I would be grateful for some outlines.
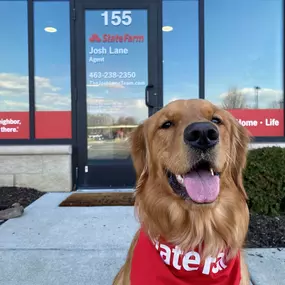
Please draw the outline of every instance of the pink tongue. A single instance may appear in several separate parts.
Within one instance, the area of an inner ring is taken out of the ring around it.
[[[192,171],[188,174],[184,176],[184,184],[186,188],[188,194],[192,200],[198,203],[208,203],[212,202],[216,200],[218,196],[220,187],[220,179],[218,175],[212,175],[210,171],[204,170],[200,170],[198,171]]]

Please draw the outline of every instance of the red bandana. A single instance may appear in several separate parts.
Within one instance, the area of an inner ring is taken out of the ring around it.
[[[203,285],[239,285],[241,280],[240,265],[240,252],[236,257],[225,264],[224,259],[224,253],[220,253],[217,258],[207,257],[204,264],[200,264],[200,256],[198,252],[192,251],[182,254],[178,248],[166,243],[167,242],[153,244],[147,235],[141,230],[133,255],[130,279],[132,285]]]

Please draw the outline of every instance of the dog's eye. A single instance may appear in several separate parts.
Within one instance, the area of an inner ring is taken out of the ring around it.
[[[222,124],[222,120],[221,119],[217,117],[213,117],[211,121],[212,122],[218,125]]]
[[[173,127],[173,123],[170,121],[166,121],[166,122],[162,124],[160,128],[163,129],[167,129],[171,127],[172,125]]]

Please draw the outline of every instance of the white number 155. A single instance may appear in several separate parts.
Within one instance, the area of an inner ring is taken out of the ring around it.
[[[115,26],[117,26],[121,24],[121,23],[126,26],[130,25],[132,21],[131,12],[132,11],[111,11],[111,24]],[[109,13],[110,12],[106,11],[102,13],[101,16],[104,17],[104,24],[106,27],[109,23]]]

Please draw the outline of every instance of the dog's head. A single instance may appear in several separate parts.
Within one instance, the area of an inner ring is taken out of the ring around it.
[[[165,232],[172,227],[186,221],[190,211],[200,211],[200,215],[215,208],[220,208],[220,213],[226,207],[221,205],[236,197],[245,200],[247,196],[242,184],[242,173],[245,166],[247,146],[249,139],[248,133],[229,112],[218,107],[205,100],[194,99],[192,100],[178,100],[170,103],[161,110],[149,118],[133,132],[131,139],[132,143],[132,157],[137,176],[137,186],[138,206],[147,212],[148,219],[152,219],[152,223],[160,224],[159,228]],[[163,221],[162,215],[167,216]]]
[[[205,100],[196,100],[178,100],[169,104],[147,120],[137,128],[132,137],[132,155],[134,164],[137,174],[138,180],[143,179],[142,175],[144,176],[157,175],[159,176],[165,174],[174,193],[183,199],[197,204],[209,204],[213,202],[218,198],[220,190],[221,177],[226,175],[234,181],[238,189],[246,199],[246,195],[242,183],[242,171],[245,165],[247,146],[249,139],[246,129],[240,125],[230,113],[217,107]]]

